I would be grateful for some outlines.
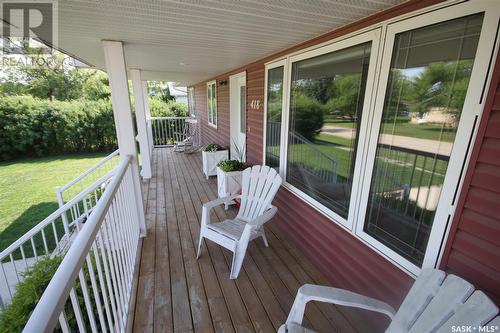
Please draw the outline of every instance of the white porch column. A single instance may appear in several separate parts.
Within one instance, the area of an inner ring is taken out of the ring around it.
[[[109,77],[111,92],[113,110],[120,155],[124,157],[128,155],[132,156],[131,168],[133,176],[134,186],[134,193],[138,218],[138,222],[140,227],[141,236],[145,236],[146,232],[145,218],[143,200],[137,158],[137,153],[135,137],[130,101],[128,82],[122,42],[116,41],[102,41],[105,58],[106,69]]]
[[[142,167],[141,174],[143,178],[147,179],[151,178],[151,158],[148,135],[146,119],[146,107],[143,88],[141,80],[141,74],[139,69],[131,69],[130,72],[134,96],[135,112],[138,135],[139,147],[140,148]]]
[[[147,126],[148,142],[150,150],[150,155],[152,156],[153,147],[154,145],[152,129],[152,124],[150,118],[151,118],[151,114],[149,105],[148,92],[147,85],[147,81],[142,81],[142,85],[144,100],[144,106],[145,114],[147,122]]]

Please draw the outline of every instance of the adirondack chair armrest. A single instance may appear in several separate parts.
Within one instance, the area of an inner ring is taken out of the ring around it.
[[[218,198],[203,204],[203,208],[205,209],[209,209],[209,210],[215,207],[223,204],[228,203],[235,199],[239,198],[242,196],[239,194],[235,194],[222,198]]]
[[[224,204],[228,203],[237,198],[239,198],[242,196],[239,194],[235,194],[230,196],[213,200],[203,204],[202,209],[202,219],[201,223],[202,227],[207,225],[211,223],[210,218],[210,210],[215,207]]]
[[[390,305],[379,300],[355,293],[347,290],[330,287],[307,284],[299,288],[298,292],[286,322],[286,324],[294,323],[301,325],[303,318],[306,305],[309,301],[317,301],[346,306],[360,308],[384,314],[392,319],[396,312]]]
[[[248,223],[250,226],[255,227],[259,227],[261,226],[272,218],[276,213],[278,209],[275,206],[271,205],[269,209],[264,212],[264,213]]]

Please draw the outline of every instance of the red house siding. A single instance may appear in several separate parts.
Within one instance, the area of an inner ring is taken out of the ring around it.
[[[500,305],[500,57],[497,58],[493,75],[486,97],[485,106],[472,154],[457,207],[446,249],[441,265],[445,269],[458,274],[479,286],[488,294],[495,299],[496,303]]]
[[[500,88],[498,84],[499,66],[497,61],[496,75],[488,96],[491,107],[483,113],[471,163],[468,168],[466,182],[459,197],[462,208],[457,210],[442,264],[444,268],[466,278],[500,302],[500,120]],[[325,274],[331,284],[381,299],[397,308],[414,280],[389,261],[286,189],[281,189],[274,202],[280,208],[274,221],[321,272]],[[436,0],[428,1],[411,1],[344,27],[220,76],[216,80],[228,80],[229,75],[247,71],[247,161],[256,164],[262,164],[263,135],[264,79],[266,62],[295,51],[312,46],[391,18],[440,2]],[[206,82],[195,85],[197,111],[201,115],[203,143],[216,142],[229,146],[229,97],[228,86],[217,85],[219,128],[215,130],[207,124],[206,107]],[[384,325],[379,316],[368,314],[366,322],[358,323],[360,330],[379,331]],[[250,108],[251,100],[260,100],[260,107],[255,109]]]

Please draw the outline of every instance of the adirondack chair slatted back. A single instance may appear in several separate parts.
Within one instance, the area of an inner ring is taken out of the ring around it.
[[[279,188],[282,182],[280,175],[273,169],[267,166],[256,165],[243,171],[242,182],[242,188],[241,203],[237,218],[250,222],[270,208],[271,203]]]
[[[494,303],[480,290],[476,290],[469,298],[455,313],[448,321],[441,326],[437,333],[449,333],[452,326],[482,326],[487,324],[491,318],[492,318],[498,313],[498,309]],[[488,325],[499,326],[492,322],[491,321]]]
[[[410,290],[388,328],[387,333],[449,332],[452,325],[464,324],[462,325],[483,325],[493,318],[498,312],[496,305],[481,291],[474,292],[474,286],[463,279],[451,274],[446,277],[444,272],[432,269],[422,270],[422,272]]]

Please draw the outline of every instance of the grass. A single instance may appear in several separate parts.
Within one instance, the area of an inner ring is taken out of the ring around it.
[[[351,147],[354,143],[352,141],[354,140],[343,138],[338,136],[320,133],[315,136],[315,139],[319,142],[331,143],[335,145],[343,146],[347,147]]]
[[[56,186],[62,186],[89,168],[108,154],[106,153],[87,153],[83,154],[77,154],[25,159],[5,162],[0,162],[0,250],[2,250],[58,208],[55,191]]]
[[[380,186],[383,186],[384,190],[398,189],[397,183],[404,184],[439,185],[443,183],[444,177],[447,167],[447,162],[438,160],[434,167],[433,160],[420,156],[404,152],[395,152],[384,148],[379,149],[379,167],[378,180],[376,186],[380,191]],[[345,179],[349,178],[351,167],[352,152],[341,147],[326,144],[322,143],[315,146],[326,155],[337,161],[337,171],[338,175]],[[294,161],[308,166],[313,169],[322,168],[318,165],[317,153],[309,149],[305,145],[299,144],[291,146],[288,154],[295,157]],[[271,152],[274,148],[277,152],[278,147],[267,147]],[[433,178],[431,175],[433,168],[436,173]],[[416,168],[414,171],[413,163],[415,163]]]
[[[388,123],[383,128],[383,133],[424,139],[433,140],[440,140],[447,142],[453,142],[455,137],[455,129],[448,127],[443,127],[437,124],[415,124],[408,122],[398,122],[394,129],[392,123]],[[330,116],[325,118],[325,123],[345,128],[353,128],[356,124],[353,122],[335,119]]]

